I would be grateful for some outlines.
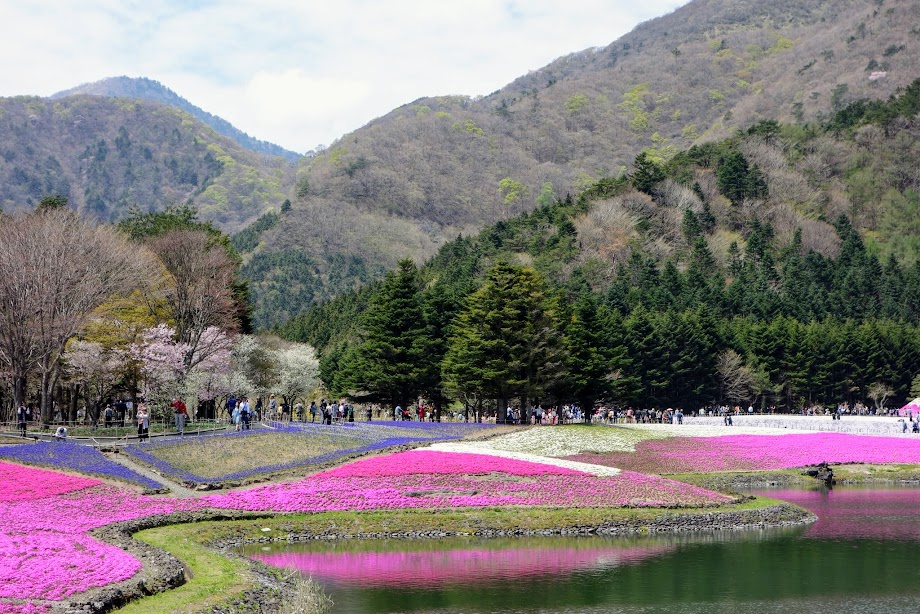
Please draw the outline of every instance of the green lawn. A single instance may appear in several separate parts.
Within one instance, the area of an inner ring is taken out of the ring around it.
[[[132,614],[165,614],[202,609],[225,602],[242,593],[253,585],[253,576],[245,561],[228,558],[204,546],[197,538],[197,524],[183,524],[145,530],[134,535],[136,539],[166,551],[185,563],[190,573],[188,581],[182,586],[132,602],[119,611]]]

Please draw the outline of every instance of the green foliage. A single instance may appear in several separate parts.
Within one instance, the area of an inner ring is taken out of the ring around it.
[[[499,183],[499,187],[498,192],[502,195],[505,205],[510,207],[523,200],[527,195],[528,190],[526,185],[509,177],[504,177]]]
[[[428,343],[417,269],[410,259],[401,262],[397,271],[387,276],[371,299],[360,320],[359,338],[350,361],[338,367],[343,370],[353,397],[381,403],[389,407],[399,405],[406,407],[417,399],[422,389],[423,376],[427,371],[425,363],[431,357],[426,351]]]
[[[511,398],[521,398],[523,407],[527,407],[527,401],[540,398],[559,381],[564,371],[564,352],[556,314],[549,301],[544,280],[535,270],[499,262],[490,270],[482,287],[469,296],[463,310],[458,314],[443,362],[443,375],[447,387],[461,395],[499,399],[506,405]]]
[[[739,206],[745,199],[762,198],[767,195],[767,185],[765,179],[756,166],[749,166],[745,157],[739,151],[731,151],[720,163],[717,171],[718,185],[720,192],[728,198],[734,206]]]
[[[231,243],[238,253],[245,253],[253,251],[258,245],[261,234],[277,225],[281,218],[277,213],[270,211],[261,216],[253,223],[231,238]],[[285,212],[283,206],[281,212]],[[289,201],[286,201],[289,207]]]
[[[45,211],[57,209],[62,209],[68,207],[68,200],[65,196],[58,194],[54,194],[45,197],[40,200],[36,208],[39,211]]]
[[[664,170],[659,163],[655,162],[648,152],[644,151],[637,156],[635,163],[635,168],[631,178],[632,185],[638,190],[652,195],[654,189],[657,184],[664,180],[666,176]]]

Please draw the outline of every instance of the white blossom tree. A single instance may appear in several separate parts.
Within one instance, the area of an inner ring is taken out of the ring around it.
[[[285,404],[291,405],[319,384],[319,364],[314,350],[310,345],[296,343],[277,349],[275,353],[278,366],[278,380],[272,391],[281,396]]]

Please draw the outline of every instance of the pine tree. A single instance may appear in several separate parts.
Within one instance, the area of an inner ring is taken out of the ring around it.
[[[359,398],[388,405],[400,405],[404,407],[416,400],[422,389],[425,370],[425,321],[420,298],[418,272],[412,260],[403,260],[396,271],[388,275],[372,298],[361,320],[359,328],[360,340],[356,347],[354,361],[350,364],[348,381],[354,388],[353,394]]]
[[[461,393],[499,401],[499,419],[503,421],[510,399],[520,399],[522,411],[526,411],[528,402],[541,397],[549,389],[557,386],[565,372],[564,349],[555,313],[548,299],[544,280],[534,269],[498,262],[488,273],[484,285],[468,297],[465,307],[457,316],[442,366],[442,374],[449,389]]]
[[[622,386],[623,370],[626,365],[626,349],[622,342],[622,331],[618,329],[616,321],[598,302],[594,294],[586,289],[579,296],[566,321],[565,336],[568,370],[567,391],[589,417],[596,402],[612,400],[616,395],[618,384]]]

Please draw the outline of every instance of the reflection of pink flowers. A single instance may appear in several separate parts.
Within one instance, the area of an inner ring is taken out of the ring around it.
[[[597,463],[649,473],[670,473],[784,469],[816,464],[825,461],[832,463],[920,463],[920,440],[883,437],[873,437],[836,433],[779,435],[734,435],[706,438],[673,438],[642,441],[636,447],[636,452],[614,452],[601,455],[585,454],[568,457],[572,460]]]
[[[429,589],[448,584],[475,584],[483,578],[507,580],[531,576],[555,575],[579,569],[586,569],[633,563],[673,550],[673,546],[649,544],[645,546],[621,547],[616,546],[584,548],[569,547],[559,548],[547,547],[519,549],[495,549],[485,548],[426,551],[364,552],[308,552],[264,553],[251,556],[275,567],[292,567],[304,574],[340,583],[366,586],[407,587],[421,586]]]
[[[828,491],[778,490],[766,490],[757,494],[791,502],[807,509],[818,516],[818,521],[809,527],[804,536],[811,538],[828,539],[848,539],[907,540],[920,541],[920,491],[913,488],[885,490],[866,490],[845,488]]]

